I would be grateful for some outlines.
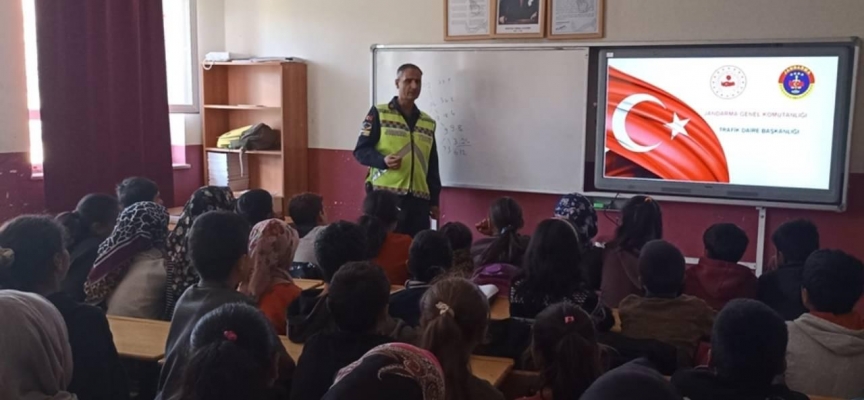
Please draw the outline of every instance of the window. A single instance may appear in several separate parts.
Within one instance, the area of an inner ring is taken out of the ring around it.
[[[171,144],[179,146],[185,145],[185,126],[183,114],[198,113],[198,85],[196,35],[197,30],[195,0],[162,0],[165,37],[167,79],[169,110],[171,114]],[[30,138],[30,158],[34,176],[41,175],[43,162],[42,131],[40,111],[41,105],[39,90],[36,36],[35,0],[21,0],[23,4],[25,51]],[[174,157],[174,164],[183,164],[185,160]]]

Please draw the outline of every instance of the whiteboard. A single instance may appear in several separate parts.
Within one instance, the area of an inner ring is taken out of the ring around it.
[[[589,53],[587,48],[567,47],[485,47],[481,46],[395,47],[373,47],[373,99],[376,104],[387,102],[398,93],[395,85],[396,71],[401,64],[410,63],[418,65],[424,72],[422,91],[417,106],[437,121],[436,138],[442,184],[446,187],[458,187],[561,194],[582,190],[584,181],[586,112]]]

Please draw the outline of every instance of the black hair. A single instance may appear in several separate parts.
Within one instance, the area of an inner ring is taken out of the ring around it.
[[[632,197],[625,205],[621,212],[621,223],[616,230],[613,245],[621,249],[629,251],[639,252],[645,243],[658,239],[662,239],[663,233],[662,211],[659,205],[653,198],[641,195]]]
[[[190,351],[191,357],[184,372],[181,399],[186,400],[205,400],[262,399],[268,393],[270,380],[277,377],[272,376],[274,361],[278,356],[279,343],[273,332],[269,322],[259,310],[252,306],[240,303],[233,303],[221,306],[203,316],[195,325],[190,338]]]
[[[400,76],[407,70],[412,69],[416,70],[421,73],[422,76],[423,72],[417,65],[410,63],[405,63],[407,64],[402,64],[397,70],[397,75]]]
[[[782,254],[785,263],[804,263],[808,257],[820,247],[820,238],[817,226],[808,220],[802,219],[789,221],[779,226],[772,235],[772,241],[778,252]]]
[[[641,281],[646,291],[655,295],[669,295],[679,293],[683,283],[686,265],[685,259],[681,251],[675,245],[663,240],[654,240],[645,244],[642,248],[638,264]]]
[[[490,207],[489,214],[489,222],[496,235],[495,239],[481,255],[477,266],[484,266],[497,263],[520,265],[525,251],[524,245],[520,239],[518,232],[524,225],[522,208],[515,200],[509,197],[503,197],[495,200]]]
[[[315,254],[323,274],[324,281],[329,282],[340,267],[350,262],[366,260],[366,238],[363,230],[359,225],[345,221],[340,221],[329,225],[319,233],[315,243]]]
[[[782,317],[768,306],[758,301],[749,299],[736,299],[727,304],[716,317],[711,338],[712,345],[710,365],[720,378],[745,389],[754,390],[764,389],[770,386],[774,378],[784,372],[788,336],[787,327]]]
[[[71,212],[64,212],[56,216],[54,219],[64,227],[67,235],[67,247],[70,249],[82,241],[94,235],[92,229],[92,224],[100,224],[113,227],[120,212],[120,206],[119,202],[115,197],[105,194],[89,194],[82,198],[78,203],[75,210]]]
[[[123,208],[126,208],[136,203],[146,201],[154,201],[160,191],[156,183],[149,179],[141,177],[131,177],[123,180],[116,188],[117,196]]]
[[[446,278],[431,286],[420,300],[421,318],[420,327],[421,335],[420,341],[421,347],[436,355],[444,373],[447,400],[470,399],[469,378],[472,376],[469,365],[471,355],[474,349],[485,337],[489,318],[489,302],[477,286],[471,282],[460,278]]]
[[[864,290],[864,264],[858,259],[842,251],[836,250],[819,250],[811,254],[804,265],[802,273],[802,285],[807,292],[809,305],[817,311],[840,315],[852,312],[855,305],[861,297]]]
[[[194,267],[203,280],[222,282],[228,278],[240,259],[248,253],[248,241],[250,233],[249,223],[241,216],[229,211],[219,210],[204,213],[196,219],[190,230],[188,241],[189,255]]]
[[[425,230],[418,233],[412,241],[409,251],[408,269],[414,279],[423,282],[430,282],[438,276],[452,268],[454,255],[450,243],[445,235],[439,232],[431,230]]]
[[[10,250],[15,253],[7,257],[0,256],[0,288],[34,292],[53,278],[56,266],[55,257],[65,251],[64,234],[63,227],[49,217],[45,216],[25,215],[13,219],[5,223],[0,229],[0,248]]]
[[[318,218],[324,211],[323,197],[314,193],[302,193],[291,198],[289,202],[288,212],[294,224],[298,226],[315,226],[319,223]]]
[[[381,190],[370,192],[365,198],[363,204],[363,214],[357,222],[364,229],[367,239],[367,251],[366,255],[368,259],[373,259],[377,257],[385,241],[388,234],[398,221],[399,213],[399,205],[400,199],[395,193]]]
[[[388,305],[390,292],[390,285],[385,273],[380,267],[370,262],[352,262],[343,266],[334,274],[328,287],[327,306],[337,327],[342,331],[353,333],[365,333],[374,329],[382,312]]]
[[[450,242],[453,251],[470,249],[473,243],[473,236],[471,230],[464,224],[460,222],[448,222],[441,228],[440,232],[446,236]]]
[[[749,244],[749,239],[745,231],[733,223],[719,223],[713,225],[706,230],[703,235],[703,242],[706,252],[707,258],[734,263],[738,263],[742,258]]]
[[[251,226],[273,217],[273,197],[268,191],[261,189],[252,189],[240,196],[236,204],[236,209],[237,213],[245,217]]]
[[[581,248],[577,235],[573,227],[567,221],[559,219],[547,219],[539,224],[529,243],[525,256],[523,271],[524,280],[521,287],[529,297],[560,299],[566,298],[582,287],[584,280],[580,266],[582,261]]]
[[[533,326],[531,351],[535,361],[541,369],[541,388],[551,388],[554,400],[578,400],[587,388],[604,372],[600,357],[600,348],[597,341],[595,328],[589,315],[579,307],[568,303],[558,303],[549,306],[537,316]]]

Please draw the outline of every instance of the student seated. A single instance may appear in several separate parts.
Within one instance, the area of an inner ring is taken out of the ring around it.
[[[790,391],[784,384],[774,384],[778,376],[783,374],[785,363],[784,359],[787,345],[787,330],[783,320],[777,313],[758,301],[746,299],[738,299],[730,302],[717,316],[712,336],[711,359],[707,367],[679,371],[672,378],[672,382],[683,396],[692,400],[724,400],[728,399],[753,400],[775,399],[780,400],[806,400],[808,396]]]
[[[386,320],[390,285],[382,269],[369,262],[346,263],[333,277],[328,289],[327,304],[337,329],[333,332],[321,332],[312,336],[305,344],[293,379],[302,383],[292,387],[291,400],[320,400],[332,385],[334,378],[339,370],[358,360],[369,351],[378,346],[393,341],[388,337],[377,333],[378,325]]]
[[[535,396],[523,398],[522,400],[578,400],[582,395],[604,371],[601,362],[600,348],[597,342],[594,325],[590,317],[580,308],[574,305],[562,302],[550,306],[539,314],[533,326],[531,352],[532,358],[541,372],[542,387]]]
[[[383,268],[389,280],[392,285],[404,285],[408,279],[407,261],[412,239],[410,236],[394,232],[398,221],[399,213],[399,197],[394,193],[386,191],[372,191],[367,194],[363,204],[363,215],[358,222],[367,234],[367,257]]]
[[[245,218],[252,227],[265,220],[274,218],[273,207],[273,197],[267,190],[259,189],[252,189],[247,191],[238,198],[236,204],[236,212]]]
[[[298,233],[285,222],[279,219],[269,219],[256,224],[250,233],[248,249],[250,257],[250,272],[246,280],[240,284],[240,292],[250,296],[271,323],[278,335],[285,335],[287,326],[286,313],[288,307],[300,295],[301,290],[292,280],[289,271],[299,240]]]
[[[0,336],[0,354],[2,358],[0,365],[0,376],[2,380],[0,387],[0,399],[40,399],[75,400],[76,396],[68,387],[73,377],[73,358],[62,317],[55,308],[42,297],[34,294],[11,290],[0,290]]]
[[[121,209],[118,200],[112,196],[103,194],[90,194],[81,199],[74,211],[61,213],[55,218],[65,229],[66,239],[66,248],[70,255],[70,266],[66,277],[61,284],[63,290],[75,301],[80,302],[85,301],[84,285],[98,255],[98,249],[100,244],[111,235]]]
[[[474,261],[471,255],[471,248],[473,241],[473,236],[469,228],[465,225],[459,222],[449,222],[442,227],[440,231],[449,240],[453,253],[453,266],[447,271],[446,276],[451,277],[457,277],[469,279],[472,277],[475,269]]]
[[[378,346],[367,353],[362,358],[340,371],[335,378],[335,383],[323,398],[325,400],[347,400],[364,399],[387,400],[445,400],[444,383],[444,376],[441,366],[435,356],[426,351],[407,344],[395,343]]]
[[[648,360],[643,358],[632,361],[606,373],[594,382],[580,399],[582,400],[681,400],[680,396],[664,376],[660,374]]]
[[[474,226],[482,234],[488,237],[476,241],[472,247],[471,253],[477,267],[482,267],[493,264],[508,264],[518,266],[522,266],[522,258],[530,240],[529,236],[522,235],[518,232],[524,227],[524,222],[522,208],[513,198],[503,197],[495,200],[490,207],[488,217]]]
[[[113,315],[149,319],[159,319],[164,313],[164,293],[166,284],[165,243],[168,232],[169,217],[166,209],[161,205],[151,202],[138,202],[124,209],[119,216],[116,226],[110,237],[99,246],[99,254],[85,284],[86,301],[90,304],[99,305],[106,304],[108,315]]]
[[[408,265],[412,278],[405,284],[405,289],[392,294],[389,301],[389,312],[392,317],[401,319],[411,326],[418,326],[420,321],[420,300],[435,279],[444,274],[447,269],[453,262],[453,253],[448,240],[442,233],[430,230],[425,230],[416,235],[411,245]]]
[[[603,250],[595,245],[593,238],[598,234],[597,214],[591,201],[580,193],[572,193],[563,196],[556,205],[553,217],[568,221],[576,230],[579,241],[579,246],[582,251],[582,263],[581,267],[588,288],[599,292],[602,274],[603,256]]]
[[[193,329],[203,316],[225,304],[239,303],[255,305],[249,297],[237,291],[238,284],[245,280],[249,273],[248,268],[247,244],[250,228],[244,218],[232,212],[224,211],[210,211],[198,217],[192,226],[189,235],[189,254],[197,273],[201,277],[200,282],[190,287],[178,301],[171,324],[166,345],[166,358],[159,378],[157,399],[180,399],[182,394],[183,378],[190,355],[190,343]],[[288,380],[293,369],[293,361],[285,354],[280,357],[280,376]],[[275,331],[269,331],[275,341]]]
[[[684,279],[685,261],[681,252],[671,243],[661,240],[654,240],[643,246],[639,261],[639,274],[645,290],[645,296],[631,295],[622,300],[619,309],[622,334],[637,339],[654,339],[677,347],[679,368],[692,366],[695,351],[701,339],[710,336],[715,313],[703,300],[687,295],[679,295]]]
[[[818,229],[811,221],[800,219],[784,223],[775,231],[771,238],[776,250],[773,262],[778,266],[776,270],[766,273],[759,277],[758,299],[775,310],[787,321],[795,320],[807,311],[801,297],[802,275],[803,266],[808,257],[820,247],[820,241]]]
[[[630,295],[641,295],[643,290],[639,275],[639,257],[641,249],[646,243],[663,237],[663,229],[662,214],[660,206],[653,198],[645,196],[634,196],[625,205],[621,212],[621,221],[615,233],[615,238],[607,244],[604,252],[601,283],[601,299],[608,306],[612,308],[619,307],[621,300]]]
[[[737,298],[745,298],[756,299],[758,290],[758,280],[750,268],[738,264],[745,252],[749,243],[749,239],[744,231],[736,225],[728,223],[714,224],[704,232],[703,238],[705,257],[701,258],[698,265],[688,268],[685,273],[684,293],[700,298],[716,310],[720,310],[730,301]]]
[[[273,387],[279,376],[279,362],[281,343],[272,333],[269,323],[259,310],[242,303],[224,304],[204,315],[195,325],[189,341],[189,361],[183,377],[181,400],[188,400],[267,400],[272,398]]]
[[[864,318],[852,310],[862,295],[862,283],[864,279],[864,266],[861,261],[843,252],[834,250],[820,250],[813,253],[805,262],[802,273],[802,297],[809,312],[788,323],[789,341],[786,357],[788,367],[785,374],[786,382],[790,388],[812,395],[841,398],[864,398],[864,326]]]
[[[517,318],[534,319],[539,313],[552,304],[566,302],[580,307],[588,313],[600,331],[608,331],[615,323],[613,313],[601,303],[595,292],[586,286],[581,268],[582,254],[576,230],[568,222],[558,219],[547,219],[540,224],[531,239],[525,258],[524,271],[513,281],[510,291],[510,315]]]
[[[125,179],[117,186],[116,190],[119,201],[122,208],[126,208],[138,202],[152,202],[163,205],[163,201],[157,184],[151,180],[141,177],[131,177]]]
[[[168,286],[166,290],[166,295],[165,319],[171,319],[177,301],[189,287],[197,283],[200,279],[192,265],[192,261],[188,253],[189,242],[188,238],[192,227],[197,218],[207,212],[220,210],[233,212],[235,208],[235,201],[233,193],[229,187],[205,186],[195,191],[188,202],[186,203],[175,228],[168,237],[168,252],[167,277]]]
[[[323,203],[323,198],[319,195],[312,193],[305,193],[292,197],[289,202],[288,212],[292,222],[292,226],[298,231],[300,242],[296,252],[292,269],[292,276],[299,278],[322,279],[318,265],[318,261],[315,255],[315,242],[319,234],[324,230],[327,221]]]
[[[427,290],[421,301],[421,347],[431,352],[438,359],[444,370],[446,396],[447,400],[484,400],[488,399],[503,400],[503,394],[489,383],[473,375],[470,366],[470,357],[476,346],[484,340],[489,322],[489,304],[487,299],[477,286],[467,280],[456,278],[449,278],[439,281]]]
[[[74,373],[70,370],[71,382],[67,382],[69,391],[73,392],[82,400],[100,400],[129,399],[129,390],[126,375],[118,356],[105,314],[96,307],[80,303],[61,290],[61,283],[69,267],[69,258],[64,247],[63,228],[49,217],[31,216],[20,216],[6,223],[0,229],[0,288],[18,290],[42,295],[56,307],[63,319],[68,336],[64,333],[63,341],[71,348]],[[2,318],[1,322],[17,332],[21,327],[18,320]],[[1,364],[10,363],[4,351]],[[0,371],[1,381],[9,377]],[[12,335],[12,332],[2,332],[0,336]]]

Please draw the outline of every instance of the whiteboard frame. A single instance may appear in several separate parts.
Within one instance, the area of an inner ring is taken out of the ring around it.
[[[688,203],[727,205],[842,212],[846,211],[848,200],[852,139],[854,123],[861,44],[860,38],[849,36],[803,39],[786,38],[780,39],[710,40],[692,41],[647,41],[613,42],[590,41],[569,43],[503,43],[481,44],[373,44],[370,48],[370,104],[374,104],[376,95],[376,56],[378,51],[411,51],[415,50],[438,51],[462,51],[467,50],[482,51],[505,50],[517,51],[532,50],[560,50],[605,47],[710,45],[728,45],[787,44],[804,43],[808,44],[829,43],[848,43],[854,47],[852,78],[852,82],[857,83],[851,87],[849,110],[849,119],[847,128],[846,155],[844,170],[842,195],[840,204],[810,204],[769,201],[759,201],[676,196],[651,196],[659,200]],[[630,198],[636,194],[603,192],[585,192],[586,195]],[[466,188],[484,190],[509,190],[496,187],[479,187],[482,185],[451,185],[446,187]],[[520,191],[520,193],[549,193],[537,191]],[[580,192],[584,192],[584,178],[583,187],[576,189]]]

